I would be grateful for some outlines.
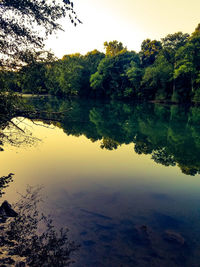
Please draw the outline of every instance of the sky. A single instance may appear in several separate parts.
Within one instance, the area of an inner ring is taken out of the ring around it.
[[[78,53],[84,54],[97,48],[100,51],[104,51],[103,43],[106,41],[110,41],[115,40],[120,41],[130,50],[139,51],[142,41],[148,38],[159,40],[167,35],[167,34],[179,31],[186,33],[192,33],[200,21],[200,0],[116,0],[73,0],[75,10],[79,19],[84,23],[74,27],[66,17],[61,23],[65,31],[63,32],[59,32],[48,39],[46,47],[52,49],[56,56],[60,58],[65,54]]]

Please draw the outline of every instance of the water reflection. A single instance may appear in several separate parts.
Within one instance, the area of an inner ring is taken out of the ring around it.
[[[113,150],[124,144],[134,144],[134,149],[137,154],[151,154],[154,161],[165,166],[178,166],[184,174],[193,175],[199,173],[200,169],[200,108],[196,107],[165,106],[147,103],[142,104],[114,102],[106,103],[84,100],[80,100],[62,101],[54,98],[46,99],[35,99],[30,100],[35,107],[51,111],[64,111],[64,117],[55,125],[62,128],[67,135],[72,135],[77,136],[84,135],[93,142],[101,139],[101,149]]]
[[[4,151],[4,145],[10,144],[11,146],[18,147],[26,147],[36,145],[40,140],[36,137],[32,135],[32,130],[29,125],[26,124],[25,119],[24,117],[18,117],[6,121],[0,122],[0,152]]]
[[[9,183],[13,181],[13,175],[15,175],[11,173],[6,176],[4,176],[0,177],[0,199],[4,193],[5,194],[4,190],[9,186]]]
[[[3,202],[0,208],[0,265],[3,266],[58,266],[62,267],[71,265],[74,261],[72,258],[72,254],[80,247],[72,241],[69,240],[68,235],[68,229],[62,229],[58,232],[53,225],[50,217],[42,213],[40,205],[41,200],[40,187],[32,187],[28,186],[25,195],[21,195],[20,199],[13,207],[6,201]],[[11,180],[12,175],[11,174],[6,177],[2,177],[1,180],[7,183]],[[0,190],[5,188],[4,183],[2,189],[0,186]]]
[[[23,121],[32,127],[34,135],[42,140],[38,148],[25,150],[21,149],[10,151],[9,145],[1,155],[1,161],[5,166],[7,159],[12,159],[6,170],[7,174],[10,167],[17,176],[12,185],[12,189],[8,195],[12,198],[14,190],[20,191],[28,184],[44,183],[48,201],[42,207],[54,216],[56,228],[68,226],[73,239],[82,245],[76,261],[75,267],[140,266],[162,266],[197,266],[200,261],[200,225],[199,220],[200,180],[198,175],[190,179],[181,172],[194,175],[199,172],[199,126],[200,119],[198,107],[191,107],[163,106],[151,104],[141,104],[113,102],[109,103],[96,101],[73,100],[65,101],[52,98],[34,99],[27,100],[38,109],[53,111],[58,120],[45,123],[44,116],[38,116],[34,122],[27,120]],[[19,150],[21,155],[15,155]]]

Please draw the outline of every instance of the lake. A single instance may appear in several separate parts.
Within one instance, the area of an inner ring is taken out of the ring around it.
[[[73,266],[79,267],[158,266],[200,266],[200,141],[200,108],[170,105],[164,105],[149,103],[125,103],[118,101],[103,101],[78,99],[68,100],[61,100],[52,97],[28,98],[27,102],[38,109],[53,112],[55,121],[46,114],[36,118],[14,118],[13,122],[25,131],[12,130],[12,127],[2,130],[9,133],[9,138],[2,143],[4,151],[0,152],[0,161],[1,165],[0,176],[6,175],[11,172],[15,174],[3,197],[12,203],[19,198],[18,192],[23,193],[28,185],[34,186],[39,185],[43,186],[41,193],[44,199],[41,208],[51,215],[57,228],[68,227],[70,238],[81,245],[79,250],[74,257],[76,262]]]

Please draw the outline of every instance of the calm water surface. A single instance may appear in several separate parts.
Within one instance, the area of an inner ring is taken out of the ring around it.
[[[34,120],[19,118],[14,120],[26,133],[18,136],[20,143],[4,143],[4,151],[0,153],[0,177],[11,172],[15,174],[13,183],[6,190],[5,198],[14,203],[18,197],[17,192],[23,192],[27,185],[43,185],[44,209],[51,214],[57,227],[68,227],[70,231],[70,237],[82,245],[76,256],[76,267],[113,266],[200,266],[200,177],[199,173],[200,167],[200,109],[149,104],[129,104],[117,102],[106,103],[94,101],[89,102],[84,100],[62,101],[54,98],[36,99],[29,100],[35,107],[56,112],[65,111],[64,115],[57,118],[57,122],[47,122],[43,116]]]

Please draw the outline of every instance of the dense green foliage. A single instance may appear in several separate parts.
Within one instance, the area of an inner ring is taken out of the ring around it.
[[[139,56],[135,52],[131,52],[125,51],[127,52],[120,52],[115,56],[108,56],[103,59],[99,64],[96,72],[90,77],[91,86],[96,92],[96,94],[108,97],[110,96],[119,98],[133,96],[135,92],[134,91],[131,85],[131,82],[128,77],[127,73],[135,62],[136,67],[139,66]]]
[[[87,96],[100,98],[123,99],[121,98],[131,99],[163,101],[180,103],[183,102],[200,102],[200,25],[191,35],[180,32],[168,35],[160,41],[147,39],[142,42],[141,49],[139,53],[132,51],[128,51],[120,41],[104,42],[106,53],[102,53],[96,50],[89,52],[84,56],[80,54],[65,55],[62,59],[56,60],[51,55],[45,62],[41,57],[37,57],[32,63],[23,67],[19,72],[1,72],[0,77],[2,88],[0,89],[19,91],[23,93],[49,94],[63,96]]]

